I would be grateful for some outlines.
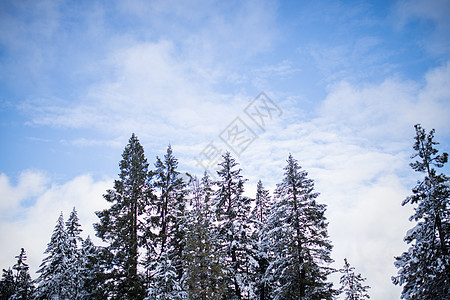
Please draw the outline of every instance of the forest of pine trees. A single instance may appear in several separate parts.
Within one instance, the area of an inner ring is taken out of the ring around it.
[[[188,174],[189,180],[178,169],[178,161],[169,145],[163,158],[157,157],[154,168],[150,167],[138,138],[133,133],[124,151],[119,165],[120,173],[112,188],[103,195],[109,207],[96,213],[99,220],[93,227],[105,246],[95,246],[89,237],[81,238],[82,229],[75,207],[65,222],[62,212],[57,221],[36,279],[31,279],[23,247],[13,268],[4,269],[0,284],[0,299],[265,299],[337,299],[369,299],[363,277],[345,259],[343,268],[339,270],[330,267],[332,246],[327,230],[326,205],[320,202],[312,180],[290,153],[287,159],[284,173],[272,196],[259,180],[254,198],[246,196],[244,188],[246,181],[238,164],[229,152],[223,155],[215,182],[206,173],[200,178]],[[395,265],[399,268],[398,276],[392,278],[393,282],[403,286],[402,299],[448,299],[450,270],[449,247],[450,216],[449,211],[449,178],[443,174],[437,174],[434,167],[442,167],[447,161],[448,154],[438,155],[433,139],[434,130],[428,134],[417,124],[414,149],[419,160],[411,164],[414,170],[425,173],[425,179],[418,183],[404,203],[417,204],[412,220],[416,221],[416,226],[407,233],[405,240],[412,247],[396,259]],[[340,287],[334,287],[327,277],[336,272],[341,272]]]

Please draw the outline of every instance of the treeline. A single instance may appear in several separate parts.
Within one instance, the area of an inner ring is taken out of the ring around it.
[[[325,205],[320,203],[312,180],[290,154],[283,175],[272,196],[259,180],[254,199],[244,195],[245,180],[237,163],[230,153],[224,154],[217,173],[218,179],[213,181],[206,172],[201,178],[189,175],[189,180],[178,171],[178,162],[169,146],[163,158],[157,157],[154,169],[150,169],[142,147],[134,133],[121,156],[119,177],[103,197],[111,205],[106,209],[96,213],[100,220],[93,227],[106,246],[95,246],[89,237],[83,241],[80,235],[82,230],[74,207],[67,221],[60,215],[45,253],[45,257],[38,271],[39,277],[32,282],[23,248],[13,269],[4,270],[0,286],[0,299],[334,299],[341,294],[347,299],[369,299],[363,277],[345,260],[342,270],[330,268],[332,244],[328,236]],[[441,253],[439,257],[444,273],[437,267],[433,269],[434,279],[441,278],[440,284],[448,283],[448,253]],[[440,227],[445,227],[443,239],[445,245],[449,226],[448,207],[445,203],[446,215],[440,214]],[[341,272],[341,286],[337,289],[327,278],[332,272]],[[401,269],[399,276],[393,279],[395,284],[409,283],[408,278],[402,276],[408,270]],[[430,252],[446,248],[436,239]],[[423,161],[445,163],[445,158],[430,160],[419,155]],[[407,265],[403,256],[396,264],[401,268]],[[447,183],[447,193],[444,201],[448,201],[448,178],[443,175]],[[441,291],[432,295],[447,295],[441,286]],[[427,297],[405,299],[432,299]],[[417,152],[423,153],[420,144]]]

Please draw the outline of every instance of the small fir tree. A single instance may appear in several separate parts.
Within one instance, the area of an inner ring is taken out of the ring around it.
[[[20,254],[16,256],[17,262],[12,269],[16,271],[15,278],[15,292],[10,299],[13,300],[22,300],[31,299],[34,288],[29,271],[29,267],[26,262],[27,258],[24,248],[22,248]]]
[[[70,248],[69,239],[66,231],[62,212],[61,212],[49,243],[44,253],[48,255],[43,261],[37,273],[40,274],[36,281],[37,287],[34,296],[37,299],[70,299],[71,295],[70,293],[71,289],[70,283],[72,275],[69,271],[70,267],[68,264],[71,253]]]
[[[345,297],[344,300],[351,300],[368,299],[371,297],[367,294],[367,290],[371,287],[367,286],[364,286],[363,283],[366,279],[361,276],[361,274],[355,274],[354,270],[355,268],[351,266],[348,262],[346,258],[344,260],[344,265],[343,269],[339,270],[343,274],[340,279],[341,286],[339,290],[340,293],[344,293]]]

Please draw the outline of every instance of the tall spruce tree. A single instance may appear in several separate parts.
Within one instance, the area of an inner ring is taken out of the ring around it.
[[[214,212],[211,205],[212,197],[212,183],[207,173],[205,171],[204,176],[201,180],[195,177],[190,181],[190,192],[192,196],[190,205],[193,207],[189,213],[187,225],[185,259],[187,267],[186,272],[186,284],[188,288],[189,295],[189,299],[195,300],[222,299],[225,294],[223,280],[224,276],[221,265],[223,258],[219,256],[221,254],[216,249],[216,238],[214,234]]]
[[[250,266],[249,264],[253,262],[248,245],[250,234],[249,217],[251,200],[247,197],[243,196],[244,190],[244,184],[246,181],[241,174],[241,169],[237,168],[238,164],[228,151],[223,156],[223,161],[219,164],[220,168],[217,172],[219,178],[216,183],[217,189],[215,193],[215,208],[217,216],[216,229],[218,248],[218,252],[224,257],[223,266],[225,276],[224,281],[228,289],[227,299],[236,299],[251,298],[255,297],[253,285],[250,279],[249,272]]]
[[[149,254],[148,265],[150,275],[150,283],[148,291],[150,299],[154,299],[156,294],[158,299],[182,299],[186,297],[187,293],[184,283],[185,266],[183,260],[185,241],[186,213],[186,196],[188,192],[185,183],[177,170],[178,165],[178,161],[173,154],[171,146],[169,145],[163,161],[158,156],[155,165],[156,169],[152,174],[152,178],[153,186],[157,195],[155,203],[154,211],[150,213],[150,217],[149,222],[154,229],[159,232],[156,236],[150,249],[154,249],[154,254]]]
[[[396,258],[395,266],[399,269],[398,275],[392,278],[394,284],[404,285],[401,297],[405,299],[449,299],[450,275],[450,259],[449,255],[450,239],[450,178],[442,173],[438,174],[435,168],[441,168],[448,160],[448,153],[440,155],[435,147],[438,143],[434,141],[434,129],[427,134],[419,124],[415,126],[416,134],[413,149],[417,152],[411,157],[418,159],[410,165],[414,170],[425,174],[425,178],[417,183],[412,190],[413,194],[405,199],[401,205],[411,204],[415,205],[415,213],[410,217],[410,221],[416,222],[415,226],[408,231],[404,239],[410,246],[407,252]]]
[[[32,293],[34,292],[34,288],[29,271],[29,267],[26,262],[27,258],[24,248],[21,248],[20,254],[16,256],[17,262],[12,269],[16,271],[15,278],[15,291],[13,295],[8,299],[15,300],[23,300],[32,299]]]
[[[336,292],[332,288],[332,284],[327,282],[327,277],[332,270],[326,265],[332,262],[330,255],[332,246],[328,238],[327,225],[325,214],[326,206],[315,201],[319,194],[314,192],[313,180],[307,178],[307,172],[303,171],[294,158],[290,154],[285,169],[285,175],[282,182],[277,185],[273,204],[267,221],[266,236],[267,242],[270,246],[272,254],[271,260],[267,273],[267,280],[271,282],[272,288],[271,296],[275,299],[331,299]]]
[[[256,288],[256,294],[260,300],[268,299],[270,285],[266,282],[265,274],[269,264],[269,252],[270,250],[264,238],[264,226],[270,211],[271,202],[271,198],[268,190],[265,189],[260,179],[257,184],[257,188],[255,200],[255,205],[252,211],[250,218],[253,225],[253,230],[251,238],[252,252],[252,256],[257,263],[252,268],[253,281]]]
[[[36,280],[37,286],[34,296],[35,299],[71,299],[71,278],[69,262],[71,254],[69,240],[66,230],[62,212],[61,212],[47,248],[44,253],[48,255],[46,258],[44,258],[39,270],[36,272],[41,274]]]
[[[345,297],[344,300],[352,300],[369,299],[370,297],[366,291],[371,287],[367,286],[364,286],[363,283],[366,279],[361,276],[361,274],[355,274],[355,268],[351,266],[348,262],[346,258],[344,260],[344,268],[338,271],[343,274],[340,279],[341,286],[339,290],[340,293],[344,293]]]
[[[111,265],[108,272],[111,281],[109,295],[112,299],[143,299],[145,295],[145,289],[143,277],[138,270],[140,259],[139,247],[143,244],[143,236],[145,229],[142,219],[150,198],[150,190],[148,182],[148,164],[144,154],[144,150],[137,137],[133,133],[122,155],[122,159],[119,164],[120,168],[119,179],[115,181],[113,189],[107,191],[104,197],[111,204],[110,208],[96,213],[101,221],[94,225],[98,237],[108,244],[107,248],[111,257]]]

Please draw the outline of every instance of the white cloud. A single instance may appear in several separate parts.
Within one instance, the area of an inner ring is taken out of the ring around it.
[[[447,123],[450,112],[450,87],[449,89],[450,79],[449,63],[430,71],[425,75],[425,82],[422,86],[415,82],[405,81],[398,79],[387,79],[380,84],[352,85],[346,82],[341,82],[330,87],[330,92],[322,104],[321,111],[323,124],[334,124],[352,129],[354,136],[369,141],[372,146],[381,146],[385,147],[389,144],[393,144],[411,135],[414,124],[421,123],[427,128],[434,128],[444,134],[448,133]]]
[[[12,185],[10,180],[6,174],[0,174],[0,216],[4,218],[7,217],[14,217],[14,214],[21,205],[21,204],[26,205],[23,201],[31,199],[42,193],[44,191],[49,180],[45,176],[43,173],[34,171],[25,171],[20,174],[16,185]]]
[[[50,179],[35,171],[27,171],[22,174],[17,185],[12,184],[7,176],[2,174],[0,178],[0,190],[2,210],[8,205],[8,215],[0,214],[0,243],[2,247],[0,258],[0,265],[3,269],[16,263],[14,257],[19,254],[21,246],[26,249],[33,278],[41,262],[45,248],[49,241],[57,219],[62,210],[66,220],[75,205],[82,226],[84,238],[89,235],[96,240],[92,224],[98,220],[94,212],[102,209],[106,206],[106,202],[102,197],[106,190],[112,187],[112,180],[108,179],[95,181],[88,175],[79,176],[65,183],[48,185]],[[9,204],[14,202],[14,206]]]
[[[348,258],[351,264],[364,276],[368,278],[367,284],[372,287],[369,292],[373,299],[391,299],[394,295],[398,295],[401,289],[390,282],[390,276],[398,273],[393,264],[394,256],[399,256],[406,248],[402,238],[406,231],[411,225],[407,220],[412,213],[411,208],[405,208],[400,205],[401,201],[410,193],[399,181],[396,175],[379,177],[373,184],[358,188],[347,194],[342,204],[334,203],[333,197],[344,195],[327,188],[323,198],[333,200],[329,206],[328,214],[330,223],[329,228],[331,238],[335,245],[333,256],[336,261],[334,265],[337,269],[342,267],[344,258]]]
[[[77,99],[69,100],[41,99],[29,100],[21,105],[22,110],[31,116],[32,124],[65,128],[88,129],[114,136],[125,135],[135,132],[145,140],[152,140],[164,137],[163,144],[168,144],[172,140],[190,140],[196,144],[198,140],[218,134],[245,106],[253,96],[236,94],[230,95],[214,92],[213,86],[199,69],[193,68],[191,64],[179,59],[173,43],[165,40],[143,43],[138,42],[116,51],[103,63],[110,74],[107,79],[90,87],[81,101]]]

